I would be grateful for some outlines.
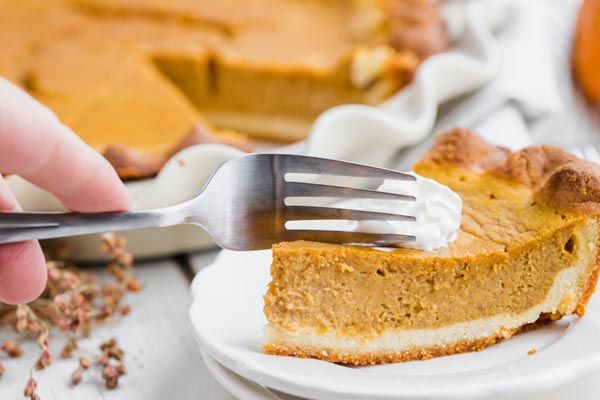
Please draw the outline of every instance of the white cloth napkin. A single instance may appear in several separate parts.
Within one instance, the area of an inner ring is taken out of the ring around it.
[[[445,129],[455,126],[470,128],[492,143],[514,149],[522,148],[534,143],[530,131],[560,112],[563,107],[560,98],[554,60],[551,49],[552,43],[549,39],[549,17],[547,5],[543,0],[514,0],[509,3],[510,15],[507,22],[496,37],[500,48],[501,62],[497,77],[486,87],[457,104],[438,122],[436,129]]]
[[[435,133],[455,127],[461,127],[471,129],[492,143],[515,150],[533,144],[532,129],[547,125],[563,108],[559,94],[554,57],[552,57],[552,43],[547,32],[550,28],[548,8],[543,0],[512,0],[506,2],[509,15],[502,27],[495,33],[500,54],[500,64],[496,77],[486,86],[466,97],[452,101],[444,105],[434,129]],[[434,140],[434,135],[430,135],[427,139],[417,145],[402,151],[394,165],[398,169],[407,170],[417,161]]]
[[[499,0],[489,0],[485,2],[471,2],[460,0],[463,5],[454,16],[451,32],[456,35],[455,43],[451,50],[430,57],[420,66],[412,83],[395,95],[376,107],[353,104],[342,105],[325,111],[314,123],[306,143],[305,151],[309,155],[335,158],[376,165],[388,166],[400,149],[417,144],[429,136],[435,123],[439,104],[482,87],[494,77],[498,66],[498,49],[491,31],[497,23],[499,13],[497,4]]]
[[[560,98],[549,32],[549,7],[545,0],[501,0],[497,1],[466,2],[462,9],[462,34],[460,23],[449,26],[457,40],[457,46],[450,52],[433,57],[422,64],[414,83],[378,108],[354,105],[341,106],[328,111],[317,120],[307,143],[307,154],[337,158],[377,165],[390,165],[390,161],[399,150],[404,149],[392,166],[408,169],[433,140],[433,132],[458,126],[472,129],[492,143],[515,149],[532,144],[531,130],[540,126],[563,108]],[[497,14],[500,9],[507,15],[493,39],[489,32],[497,23],[489,19]],[[444,104],[435,124],[438,102],[464,94],[467,90],[477,90],[470,95]]]

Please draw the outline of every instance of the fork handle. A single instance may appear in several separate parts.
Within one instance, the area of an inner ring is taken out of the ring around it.
[[[62,237],[105,232],[168,226],[180,224],[188,222],[186,210],[181,205],[151,210],[124,212],[98,213],[71,213],[49,212],[22,212],[0,211],[0,244],[10,243],[30,240],[56,238]]]

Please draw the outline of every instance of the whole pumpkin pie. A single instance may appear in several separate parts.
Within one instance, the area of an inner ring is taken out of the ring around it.
[[[281,243],[273,246],[272,279],[266,294],[264,312],[269,322],[264,331],[264,351],[271,354],[313,357],[335,362],[365,364],[413,360],[483,349],[541,321],[558,319],[567,314],[583,315],[598,278],[600,194],[600,166],[582,160],[553,146],[536,146],[512,153],[506,149],[489,145],[470,131],[456,129],[440,135],[434,145],[414,167],[415,172],[448,186],[463,199],[462,223],[456,240],[445,248],[430,252],[403,248],[386,252],[374,249],[309,242]]]
[[[185,133],[198,124],[217,141],[224,137],[230,145],[235,137],[247,148],[247,140],[235,131],[273,139],[296,140],[306,135],[314,118],[327,108],[344,103],[379,103],[406,84],[423,58],[447,48],[448,43],[439,5],[433,0],[256,0],[237,1],[181,0],[158,1],[132,0],[58,0],[51,3],[36,0],[2,0],[0,6],[0,75],[11,79],[53,110],[61,120],[102,153],[114,145],[125,146],[108,151],[109,161],[119,164],[124,175],[135,174],[135,170],[151,170],[179,145]]]

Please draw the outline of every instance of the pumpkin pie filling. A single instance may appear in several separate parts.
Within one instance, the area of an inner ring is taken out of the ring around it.
[[[534,323],[574,313],[581,316],[597,281],[598,267],[600,176],[599,168],[550,146],[533,147],[514,153],[489,145],[468,131],[454,130],[439,137],[436,144],[414,168],[417,173],[446,185],[461,196],[463,203],[462,223],[457,240],[446,248],[430,252],[407,249],[390,251],[307,242],[281,243],[273,247],[272,279],[265,297],[265,312],[269,324],[265,327],[263,348],[267,353],[320,358],[335,362],[362,364],[411,360],[481,349],[506,338]]]

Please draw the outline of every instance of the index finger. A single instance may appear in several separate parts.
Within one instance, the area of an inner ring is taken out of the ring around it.
[[[70,210],[82,212],[120,211],[130,209],[131,200],[125,188],[112,167],[103,157],[86,144],[67,127],[61,123],[54,114],[23,91],[0,77],[0,172],[19,175],[36,185],[53,193]]]

